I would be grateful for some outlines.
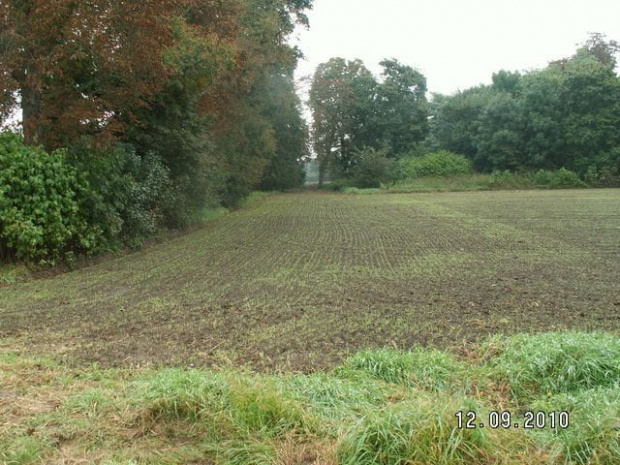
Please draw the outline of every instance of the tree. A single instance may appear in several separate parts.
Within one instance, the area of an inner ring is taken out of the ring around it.
[[[48,148],[65,146],[85,134],[103,138],[116,138],[150,97],[158,93],[171,73],[162,63],[162,51],[171,45],[173,38],[168,18],[180,13],[185,2],[178,0],[164,0],[153,2],[100,0],[88,2],[40,0],[11,0],[3,3],[0,30],[1,53],[0,70],[5,91],[2,101],[2,114],[6,115],[19,101],[23,115],[23,127],[26,143],[31,145],[42,144]]]
[[[602,61],[595,55],[588,51],[581,49],[566,65],[562,71],[560,80],[559,102],[562,119],[563,142],[560,147],[565,159],[564,166],[583,174],[596,156],[610,152],[620,146],[620,80],[614,71],[612,63]]]
[[[305,174],[301,160],[308,155],[308,148],[307,144],[308,130],[305,122],[301,114],[301,103],[295,91],[293,74],[293,70],[289,69],[285,72],[275,73],[266,80],[263,95],[265,99],[263,115],[272,125],[276,142],[275,152],[266,169],[260,187],[266,190],[277,190],[298,187],[303,184]]]
[[[512,72],[504,70],[500,70],[499,72],[493,73],[492,77],[493,85],[493,89],[499,92],[507,93],[513,96],[517,96],[520,90],[521,73],[517,72]]]
[[[205,102],[214,115],[213,134],[217,155],[222,160],[224,185],[221,190],[221,197],[227,205],[234,205],[252,189],[258,187],[267,175],[274,182],[274,174],[289,176],[297,159],[305,156],[305,147],[298,142],[303,139],[303,127],[299,126],[301,114],[292,86],[292,74],[300,55],[298,51],[287,44],[285,39],[293,30],[296,22],[306,24],[307,20],[303,11],[312,4],[307,0],[242,0],[238,37],[235,43],[238,48],[237,59],[234,66],[222,79],[218,88]],[[278,161],[286,160],[287,170],[272,169]],[[282,118],[281,111],[293,119],[289,128]]]
[[[582,47],[582,50],[586,50],[595,57],[599,62],[612,68],[615,68],[617,64],[617,59],[616,55],[620,52],[620,44],[614,40],[607,40],[605,34],[593,32],[591,33],[589,38]]]
[[[375,132],[377,138],[388,148],[388,152],[391,157],[396,158],[410,151],[427,136],[429,130],[428,119],[428,107],[426,97],[426,79],[420,72],[395,60],[383,60],[380,64],[383,68],[383,81],[377,88],[378,127]]]
[[[473,160],[477,152],[477,147],[475,141],[480,124],[479,119],[493,95],[493,89],[488,86],[477,86],[457,93],[452,96],[435,97],[433,105],[432,124],[432,136],[438,146],[437,148],[464,155]]]
[[[432,136],[427,144],[466,155],[474,160],[477,170],[489,171],[496,169],[522,170],[567,168],[584,175],[612,178],[620,173],[619,157],[620,135],[620,80],[614,70],[619,45],[600,34],[592,34],[590,38],[572,57],[552,62],[547,68],[522,74],[503,71],[493,74],[493,85],[473,88],[448,97],[441,96],[433,105]]]
[[[292,179],[296,160],[305,154],[303,124],[292,84],[292,73],[300,53],[285,42],[297,23],[307,25],[306,10],[312,6],[312,0],[163,0],[156,2],[97,0],[78,2],[72,0],[11,0],[0,3],[0,116],[5,117],[18,105],[23,109],[25,142],[50,148],[67,147],[71,164],[91,183],[85,205],[96,207],[88,220],[101,226],[107,218],[117,218],[105,232],[106,239],[122,235],[123,226],[133,217],[151,218],[147,228],[129,228],[148,233],[162,217],[166,225],[176,227],[186,225],[194,210],[208,203],[233,205],[263,181],[267,167],[272,166],[271,180],[278,176]]]
[[[476,154],[474,158],[474,166],[481,171],[506,170],[520,170],[524,165],[523,135],[523,122],[519,101],[507,93],[498,93],[490,100],[478,119],[479,125],[477,134],[474,138],[474,144],[476,148]]]
[[[379,83],[360,60],[348,61],[341,58],[334,58],[318,67],[313,79],[310,95],[310,105],[313,115],[313,125],[314,147],[319,160],[320,172],[319,185],[323,180],[328,166],[345,176],[351,176],[359,157],[354,154],[365,148],[386,149],[390,157],[395,158],[409,151],[425,138],[428,132],[428,113],[426,97],[426,80],[421,73],[395,60],[381,61],[383,81]]]
[[[343,173],[347,173],[353,165],[355,140],[364,129],[368,121],[368,113],[364,111],[374,99],[374,79],[372,75],[360,60],[347,61],[341,58],[334,58],[318,66],[313,78],[309,101],[313,117],[313,134],[314,148],[319,161],[319,186],[323,183],[329,165]]]
[[[559,71],[552,66],[544,70],[531,72],[523,76],[521,84],[522,93],[520,97],[523,125],[523,149],[525,153],[524,163],[529,169],[557,169],[564,166],[565,155],[561,148],[565,134],[562,128],[562,112],[560,106],[560,89],[561,83]]]

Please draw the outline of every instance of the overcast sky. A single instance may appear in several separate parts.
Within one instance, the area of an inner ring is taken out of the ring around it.
[[[314,0],[314,9],[310,13],[310,31],[298,31],[295,43],[301,48],[307,59],[299,64],[297,78],[313,74],[317,65],[333,57],[360,58],[372,72],[379,74],[379,62],[385,58],[394,58],[421,71],[427,78],[429,91],[450,94],[483,83],[489,83],[493,72],[503,69],[514,71],[543,68],[549,61],[569,56],[576,50],[576,44],[584,42],[588,37],[588,32],[604,32],[609,39],[620,40],[620,0],[424,0]]]

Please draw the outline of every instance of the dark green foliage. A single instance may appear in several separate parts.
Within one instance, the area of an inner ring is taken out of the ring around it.
[[[493,94],[489,87],[474,87],[449,97],[436,95],[431,106],[433,113],[431,122],[432,136],[439,148],[465,155],[473,160],[477,151],[474,139],[478,130],[480,116],[487,106]]]
[[[360,188],[379,188],[382,182],[390,181],[393,162],[388,156],[387,150],[375,150],[374,148],[366,147],[356,152],[356,157],[357,161],[352,171],[351,181],[353,186]]]
[[[81,214],[78,201],[88,189],[88,184],[79,181],[74,168],[67,163],[65,151],[59,149],[49,154],[39,147],[26,147],[21,137],[12,133],[0,134],[0,255],[4,258],[14,257],[25,260],[54,262],[72,247],[87,249],[92,248],[94,236]]]
[[[243,198],[247,197],[252,190],[258,187],[262,179],[266,166],[275,155],[277,141],[274,136],[273,128],[270,123],[261,113],[262,108],[258,105],[245,104],[241,107],[236,127],[232,128],[220,137],[217,142],[217,155],[222,161],[222,181],[218,187],[218,196],[223,206],[227,208],[239,206]]]
[[[505,170],[516,170],[524,165],[524,150],[521,136],[524,125],[518,100],[507,93],[499,93],[489,100],[486,107],[479,116],[478,121],[479,125],[477,133],[473,140],[477,149],[474,159],[475,167],[480,171]]]
[[[571,171],[564,168],[556,171],[540,170],[534,174],[534,181],[536,185],[551,188],[581,188],[588,187],[586,183],[581,180],[578,175]]]
[[[275,73],[267,78],[263,94],[265,98],[263,116],[271,123],[276,141],[275,153],[266,168],[260,186],[261,190],[279,190],[300,187],[305,179],[305,173],[301,159],[308,155],[308,129],[301,115],[301,102],[295,92],[292,68],[287,74]]]
[[[600,62],[594,55],[582,50],[563,68],[559,95],[561,112],[563,116],[562,127],[565,137],[563,150],[566,158],[565,166],[583,175],[595,156],[608,153],[620,145],[620,80],[611,67]]]
[[[554,62],[544,69],[523,74],[501,71],[493,75],[493,85],[473,88],[450,97],[436,95],[432,106],[431,134],[425,146],[444,149],[463,154],[474,160],[476,170],[490,173],[495,170],[530,171],[541,169],[555,170],[565,168],[598,185],[615,185],[620,167],[617,150],[620,145],[620,80],[614,70],[617,42],[606,42],[601,34],[592,34],[590,40],[570,58]]]
[[[427,176],[448,176],[468,174],[472,172],[472,163],[464,156],[443,150],[438,152],[429,154],[419,157],[407,157],[402,159],[397,162],[396,172],[399,179],[426,177]]]
[[[156,154],[151,152],[142,157],[138,156],[132,146],[119,144],[106,147],[94,147],[86,139],[70,150],[70,159],[90,187],[79,199],[80,206],[88,223],[97,233],[97,240],[96,248],[101,250],[114,249],[125,244],[135,244],[142,238],[155,232],[162,222],[164,209],[171,200],[169,193],[175,188],[169,181],[167,169]]]
[[[584,176],[585,181],[594,186],[601,186],[620,187],[620,146],[605,153],[593,157],[592,162],[588,167]]]

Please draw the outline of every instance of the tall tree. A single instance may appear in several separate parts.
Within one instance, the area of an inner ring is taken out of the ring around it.
[[[477,150],[475,141],[480,123],[479,119],[493,95],[493,90],[488,86],[479,86],[462,91],[450,96],[435,97],[432,116],[433,137],[439,148],[465,155],[472,160],[476,157]]]
[[[341,172],[345,173],[351,168],[354,154],[354,141],[368,119],[368,114],[360,109],[367,107],[375,99],[374,79],[361,60],[348,61],[341,58],[334,58],[318,66],[313,78],[309,101],[313,116],[313,134],[314,148],[319,161],[319,185],[322,185],[329,165]]]
[[[0,74],[5,91],[2,100],[2,113],[6,115],[17,103],[21,104],[25,141],[30,144],[42,144],[49,148],[65,145],[83,135],[114,137],[124,130],[126,122],[131,121],[137,110],[145,105],[146,100],[160,91],[171,73],[161,61],[162,51],[171,45],[173,38],[168,18],[180,12],[185,2],[181,0],[163,0],[155,2],[99,0],[86,2],[67,0],[10,0],[2,4],[0,32],[1,49]]]
[[[267,190],[292,188],[302,186],[304,179],[304,173],[302,161],[308,154],[308,129],[301,113],[301,102],[295,91],[293,68],[275,73],[266,80],[263,95],[265,99],[263,106],[263,115],[270,123],[273,128],[276,141],[275,152],[265,171],[260,187]]]
[[[376,135],[387,147],[392,157],[398,157],[410,151],[427,136],[429,130],[428,121],[428,108],[426,96],[427,86],[425,77],[418,71],[409,66],[401,64],[396,60],[383,60],[380,64],[383,68],[383,82],[378,86],[377,105],[378,114]]]

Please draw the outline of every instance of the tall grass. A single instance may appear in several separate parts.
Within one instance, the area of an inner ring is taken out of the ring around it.
[[[443,351],[415,348],[407,352],[388,349],[362,351],[331,372],[308,374],[256,374],[232,369],[211,371],[174,369],[108,370],[94,367],[80,370],[0,353],[4,394],[0,399],[0,463],[15,465],[47,463],[127,463],[308,464],[402,465],[409,464],[460,465],[502,464],[507,465],[614,465],[620,463],[620,337],[606,333],[557,332],[537,335],[496,336],[481,344],[464,360]],[[569,429],[523,429],[459,428],[455,412],[476,411],[479,421],[485,422],[490,411],[512,411],[518,421],[520,410],[570,412]]]
[[[536,431],[536,438],[543,447],[553,450],[559,463],[569,464],[573,463],[582,464],[615,464],[620,463],[620,389],[607,387],[582,390],[575,393],[565,393],[538,400],[532,404],[532,408],[538,411],[567,411],[571,413],[570,419],[571,423],[568,429]]]
[[[598,387],[620,387],[620,339],[613,335],[600,332],[588,333],[570,331],[546,333],[535,335],[517,335],[509,337],[495,337],[486,342],[481,349],[486,359],[490,374],[509,383],[515,399],[530,399],[549,394],[576,392],[580,390]]]
[[[392,349],[386,348],[378,350],[368,350],[362,351],[348,359],[343,368],[345,370],[350,369],[367,373],[372,377],[391,383],[396,383],[436,391],[446,389],[452,385],[461,382],[466,376],[469,367],[464,363],[456,360],[452,355],[442,351],[417,348],[407,352],[403,352]]]
[[[454,412],[463,408],[462,404],[446,398],[439,404],[436,398],[418,398],[411,401],[401,402],[371,413],[360,420],[342,440],[339,447],[339,462],[346,465],[378,465],[416,463],[441,465],[483,463],[487,448],[497,449],[498,445],[489,440],[487,431],[480,429],[455,429],[454,420]]]

